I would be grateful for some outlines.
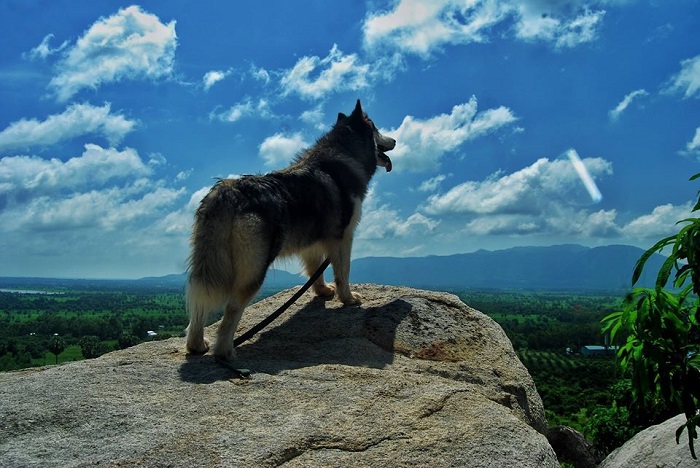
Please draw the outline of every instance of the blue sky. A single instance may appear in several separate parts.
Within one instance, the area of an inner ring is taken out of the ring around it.
[[[193,211],[215,178],[265,172],[282,167],[333,125],[338,112],[350,113],[357,97],[380,129],[397,140],[392,173],[377,172],[366,201],[353,252],[353,257],[442,255],[529,245],[576,243],[587,245],[630,244],[646,248],[675,229],[673,224],[689,215],[698,187],[687,179],[700,170],[700,1],[479,0],[330,2],[321,1],[217,2],[98,2],[6,0],[0,3],[0,242],[0,276],[131,278],[184,271]],[[603,197],[589,193],[569,154],[577,154]],[[294,262],[279,265],[294,271]]]

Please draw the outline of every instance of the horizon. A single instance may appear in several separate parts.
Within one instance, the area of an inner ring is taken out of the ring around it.
[[[544,246],[516,246],[499,249],[487,250],[489,249],[480,249],[470,252],[461,252],[442,255],[405,256],[401,257],[387,255],[385,256],[376,256],[352,257],[351,262],[364,259],[416,259],[434,257],[446,257],[453,256],[468,255],[483,251],[490,253],[502,252],[514,249],[544,249],[560,247],[579,247],[590,250],[601,248],[616,247],[630,247],[645,251],[640,247],[622,244],[613,244],[597,246],[586,246],[579,244],[555,244]],[[158,279],[171,276],[177,276],[186,275],[188,271],[184,270],[181,272],[172,272],[156,276],[114,277],[99,276],[95,277],[26,276],[0,275],[0,279],[6,278],[19,279],[65,280],[88,281],[136,281],[150,279]],[[282,259],[272,263],[268,271],[280,272],[287,273],[291,275],[297,275],[301,278],[305,277],[300,265],[298,270],[283,267],[277,262],[286,262],[290,259]],[[352,283],[352,269],[351,271],[351,285]],[[326,275],[330,270],[326,269]],[[656,253],[655,255],[664,255]]]
[[[185,270],[194,210],[215,179],[279,169],[333,126],[338,112],[349,114],[358,98],[381,132],[397,140],[391,173],[377,172],[369,189],[353,247],[353,259],[381,256],[439,256],[518,247],[578,244],[590,247],[620,244],[645,249],[677,230],[676,221],[689,217],[699,190],[689,178],[700,171],[700,47],[692,40],[700,23],[700,2],[583,1],[499,0],[474,2],[401,0],[355,2],[348,4],[265,2],[242,6],[229,1],[193,5],[183,0],[164,2],[29,2],[11,0],[0,3],[0,26],[4,30],[0,64],[0,276],[78,279],[123,279],[165,275]]]

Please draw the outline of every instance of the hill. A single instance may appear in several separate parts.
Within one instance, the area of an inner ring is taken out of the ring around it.
[[[636,247],[619,245],[590,248],[579,245],[568,244],[544,247],[522,247],[493,251],[480,250],[472,253],[443,256],[411,257],[369,257],[357,259],[352,262],[351,279],[352,283],[373,283],[414,287],[441,288],[465,288],[557,290],[594,290],[615,291],[629,289],[632,271],[636,262],[645,251]],[[30,289],[60,288],[77,289],[110,288],[114,289],[155,288],[171,290],[183,290],[187,275],[182,273],[158,277],[147,277],[136,280],[88,280],[33,278],[0,278],[0,288]],[[268,273],[263,289],[280,289],[302,284],[305,280],[299,275],[272,268]],[[654,283],[655,276],[665,257],[656,254],[650,259],[640,284],[651,287]],[[330,269],[326,273],[327,280],[333,279]]]
[[[369,282],[417,287],[514,288],[556,290],[618,290],[630,288],[632,271],[636,262],[645,251],[636,247],[620,245],[590,248],[579,245],[557,245],[546,247],[520,247],[495,251],[480,250],[474,253],[440,256],[396,258],[392,257],[367,257],[353,261],[351,277],[353,282]],[[647,286],[654,285],[655,276],[665,257],[656,254],[650,260],[640,283]]]

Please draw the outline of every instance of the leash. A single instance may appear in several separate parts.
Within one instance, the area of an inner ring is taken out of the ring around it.
[[[289,299],[274,312],[234,340],[234,348],[239,346],[250,339],[257,333],[268,325],[288,309],[298,298],[302,296],[323,273],[330,264],[330,260],[326,259],[302,287]],[[238,378],[249,378],[251,372],[247,369],[239,369],[232,367],[230,363],[224,360],[216,359],[218,363],[228,368],[234,372]]]

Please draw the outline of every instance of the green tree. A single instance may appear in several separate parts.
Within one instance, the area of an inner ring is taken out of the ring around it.
[[[695,459],[694,441],[697,437],[697,426],[700,421],[700,328],[698,318],[700,287],[700,218],[689,218],[678,222],[682,227],[678,233],[660,240],[642,255],[633,270],[632,285],[636,284],[648,259],[665,248],[670,247],[671,253],[662,265],[657,276],[655,288],[636,288],[626,297],[621,311],[614,312],[603,319],[603,331],[609,333],[613,342],[622,341],[618,354],[622,371],[629,371],[632,381],[632,393],[634,406],[652,414],[664,414],[668,409],[685,412],[686,422],[676,432],[677,443],[686,429],[690,453]],[[700,196],[692,211],[700,211]],[[666,288],[673,274],[673,279],[670,290]],[[699,178],[700,174],[696,174],[691,180]]]
[[[57,365],[57,358],[60,353],[63,352],[66,347],[65,341],[61,337],[55,336],[48,342],[48,348],[51,353],[55,355],[55,362]]]
[[[85,336],[80,339],[79,344],[81,351],[83,355],[86,359],[92,359],[98,357],[105,352],[104,347],[100,341],[99,336]]]
[[[136,345],[140,342],[139,338],[132,334],[126,332],[122,332],[118,338],[118,345],[119,349],[125,349],[132,346]]]

